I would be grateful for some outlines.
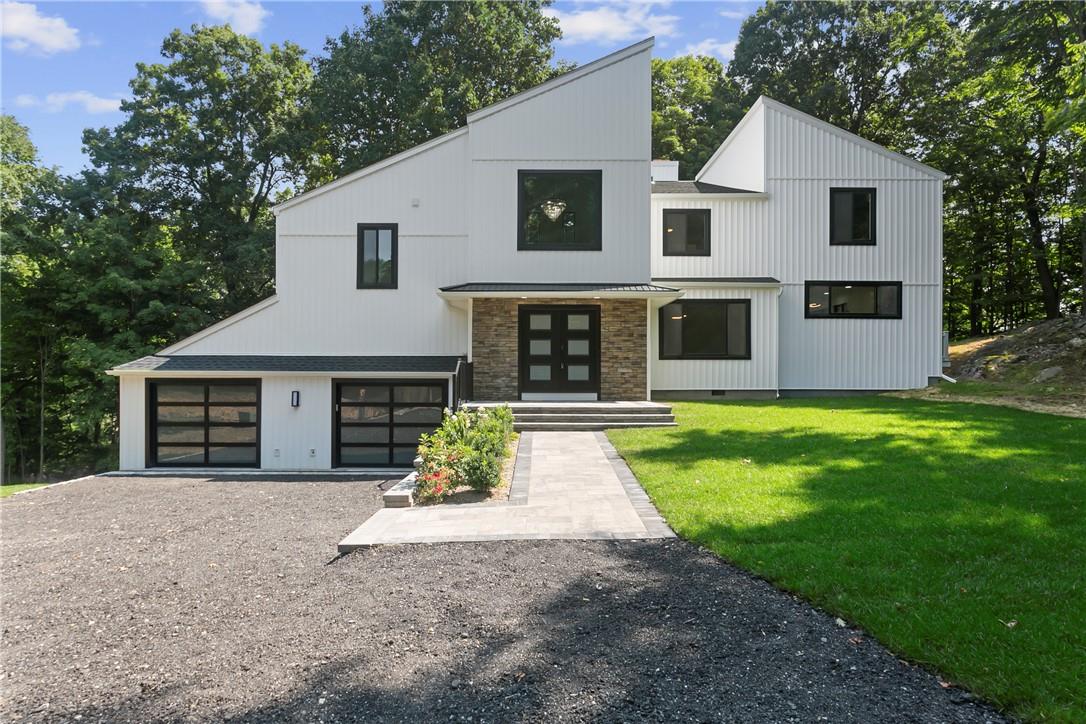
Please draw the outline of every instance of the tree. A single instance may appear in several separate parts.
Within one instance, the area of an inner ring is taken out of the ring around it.
[[[313,97],[314,126],[319,129],[319,162],[311,171],[308,183],[312,186],[407,149],[464,124],[467,114],[545,81],[564,68],[551,67],[552,42],[561,35],[557,22],[541,12],[546,3],[534,1],[518,3],[488,2],[386,2],[379,11],[363,5],[363,25],[342,32],[337,38],[329,39],[325,47],[326,56],[317,58]]]
[[[187,259],[204,265],[207,305],[211,318],[220,318],[269,295],[273,277],[273,227],[268,210],[274,195],[292,183],[300,183],[311,154],[312,135],[306,130],[304,108],[312,74],[301,47],[288,43],[266,49],[257,41],[234,32],[228,27],[194,27],[189,34],[174,30],[161,45],[166,64],[138,64],[136,76],[131,82],[132,98],[121,105],[128,118],[113,130],[86,131],[84,139],[92,160],[104,175],[129,184],[137,180],[149,191],[140,202],[157,209],[175,227],[174,242]]]
[[[725,76],[723,65],[716,59],[706,56],[679,56],[668,60],[652,59],[652,152],[654,157],[679,161],[681,177],[691,177],[702,167],[726,136],[728,131],[743,115],[738,90],[734,82]]]

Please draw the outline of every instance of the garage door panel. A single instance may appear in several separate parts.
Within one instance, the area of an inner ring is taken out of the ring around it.
[[[353,380],[338,382],[336,391],[335,464],[339,466],[359,467],[408,466],[415,459],[419,435],[432,432],[441,422],[447,394],[447,382],[442,380],[398,381]]]
[[[157,462],[161,465],[173,465],[200,466],[204,464],[204,449],[203,445],[186,447],[180,446],[163,446],[159,445],[157,452]]]
[[[213,465],[255,465],[257,461],[256,458],[256,446],[216,446],[212,445],[209,451],[209,462]]]
[[[256,423],[257,410],[256,406],[215,406],[213,405],[208,408],[208,414],[209,420],[213,423]]]
[[[170,380],[150,382],[148,402],[153,408],[149,417],[149,456],[151,465],[192,467],[203,466],[230,466],[259,467],[259,402],[260,386],[258,380],[234,380],[226,381],[204,380]]]
[[[163,423],[203,423],[205,412],[204,406],[202,404],[195,406],[159,405],[156,419]]]
[[[216,426],[212,425],[209,431],[209,441],[214,444],[221,443],[249,444],[254,445],[257,443],[257,430],[255,426]]]

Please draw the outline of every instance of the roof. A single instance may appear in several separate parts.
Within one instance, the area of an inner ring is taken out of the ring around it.
[[[447,293],[514,292],[595,292],[672,293],[679,290],[652,284],[638,283],[480,283],[475,282],[443,287],[439,291]]]
[[[698,181],[653,181],[652,186],[652,193],[657,194],[761,194],[758,191],[729,187]]]
[[[650,37],[624,48],[616,51],[584,65],[580,66],[538,85],[468,114],[466,119],[469,123],[479,120],[509,107],[523,102],[585,76],[603,69],[637,54],[651,49],[654,44],[654,37]]]
[[[114,367],[113,372],[304,372],[351,373],[449,373],[455,372],[459,356],[331,356],[265,355],[151,355]]]
[[[683,284],[688,283],[723,284],[742,285],[779,285],[781,281],[772,277],[765,276],[763,277],[681,277],[655,278],[654,281]]]

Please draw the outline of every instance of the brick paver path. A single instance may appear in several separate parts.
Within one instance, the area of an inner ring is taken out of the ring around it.
[[[601,432],[524,432],[521,437],[509,503],[502,505],[446,505],[380,510],[339,544],[340,551],[381,544],[532,539],[634,539],[674,537],[673,533],[663,521],[625,463]]]

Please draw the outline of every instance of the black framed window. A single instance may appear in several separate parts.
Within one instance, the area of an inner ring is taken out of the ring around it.
[[[359,223],[357,231],[357,289],[392,289],[397,287],[397,263],[398,225],[394,223],[380,224],[371,224]]]
[[[707,209],[663,209],[663,256],[709,256],[711,252],[710,245],[710,231],[711,211]]]
[[[876,188],[830,188],[830,245],[876,245]]]
[[[602,170],[519,170],[518,175],[518,250],[602,250]]]
[[[165,467],[259,467],[260,380],[208,380],[180,379],[148,381],[148,465]]]
[[[724,300],[682,300],[665,305],[660,310],[660,359],[751,359],[750,299],[729,299]]]
[[[810,318],[877,318],[902,319],[902,282],[808,281],[805,285],[805,317]]]

